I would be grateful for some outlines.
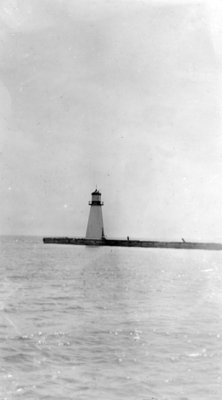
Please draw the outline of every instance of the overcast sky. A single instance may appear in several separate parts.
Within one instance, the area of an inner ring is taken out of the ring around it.
[[[101,191],[104,203],[103,211],[106,235],[169,239],[222,240],[222,46],[222,6],[220,1],[126,0],[0,0],[0,108],[1,174],[0,191],[1,195],[0,224],[2,234],[85,235],[89,209],[90,192],[97,186]]]

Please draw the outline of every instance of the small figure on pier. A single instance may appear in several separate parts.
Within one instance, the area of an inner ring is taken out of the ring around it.
[[[185,239],[183,238],[182,237],[182,242],[185,243],[186,243]]]

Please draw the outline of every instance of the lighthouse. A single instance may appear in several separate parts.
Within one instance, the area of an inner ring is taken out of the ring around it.
[[[87,227],[86,235],[86,239],[93,239],[100,240],[104,238],[104,230],[102,212],[102,207],[104,203],[102,202],[101,201],[101,193],[96,189],[95,191],[91,193],[91,202],[89,202],[90,208],[90,212]]]

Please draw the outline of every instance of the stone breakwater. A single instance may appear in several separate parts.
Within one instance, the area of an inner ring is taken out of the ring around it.
[[[222,244],[218,243],[191,242],[184,242],[186,241],[178,242],[157,241],[139,240],[135,240],[103,239],[99,240],[91,239],[79,238],[57,237],[47,237],[42,239],[45,244],[66,244],[75,245],[98,246],[105,246],[130,247],[153,248],[160,248],[183,249],[211,250],[222,250]]]

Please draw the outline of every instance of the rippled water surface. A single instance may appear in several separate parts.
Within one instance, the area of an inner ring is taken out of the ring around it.
[[[189,250],[117,248],[51,245],[43,245],[40,238],[2,237],[1,241],[0,268],[0,399],[10,400],[19,399],[29,400],[40,399],[87,399],[115,400],[119,399],[162,400],[221,400],[222,396],[222,252]]]

